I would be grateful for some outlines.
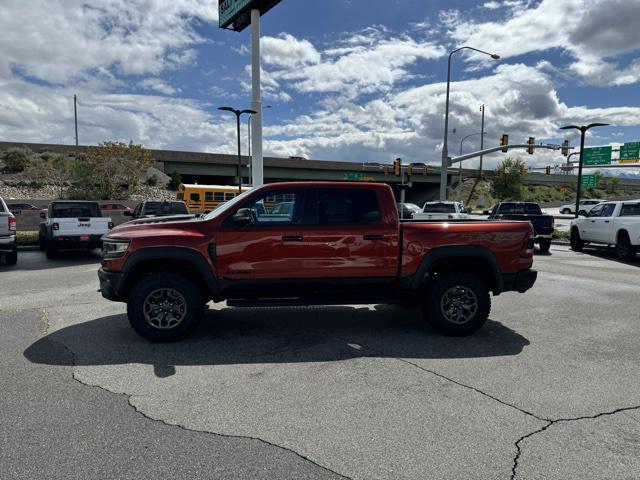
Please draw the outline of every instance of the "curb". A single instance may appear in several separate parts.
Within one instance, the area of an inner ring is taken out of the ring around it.
[[[39,251],[39,246],[37,245],[18,245],[17,247],[18,251]]]

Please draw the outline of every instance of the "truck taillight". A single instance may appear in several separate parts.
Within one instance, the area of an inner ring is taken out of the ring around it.
[[[108,229],[112,229],[114,228],[114,224],[111,220],[109,223],[108,221]]]
[[[532,258],[534,254],[534,249],[535,243],[534,238],[532,232],[527,239],[525,241],[521,255],[522,258]]]
[[[58,231],[59,229],[59,224],[57,223],[53,223],[52,226],[52,230]]]
[[[9,231],[16,231],[16,218],[11,216],[12,217],[8,217],[8,227]]]

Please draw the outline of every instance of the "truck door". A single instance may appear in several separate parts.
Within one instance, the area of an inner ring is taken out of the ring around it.
[[[599,217],[603,207],[603,205],[597,205],[588,213],[586,218],[580,223],[580,235],[583,240],[588,241],[596,241],[597,234],[597,230],[596,219]]]
[[[313,223],[305,228],[306,262],[307,275],[313,278],[330,278],[334,279],[367,278],[376,281],[395,277],[398,265],[399,233],[397,217],[381,210],[381,203],[376,189],[328,187],[316,189],[309,193],[315,212]]]
[[[223,226],[216,236],[216,259],[219,276],[227,280],[248,282],[275,279],[287,279],[304,278],[308,275],[303,265],[306,255],[302,222],[305,191],[299,188],[265,192],[239,205],[224,222]],[[252,222],[248,225],[234,225],[231,216],[243,207],[251,210]],[[278,208],[274,214],[278,198],[290,204],[290,209]]]
[[[601,243],[615,243],[615,239],[612,239],[613,235],[613,215],[616,205],[613,203],[602,204],[602,208],[598,210],[599,213],[597,217],[589,218],[589,220],[592,220],[591,225],[593,241]]]

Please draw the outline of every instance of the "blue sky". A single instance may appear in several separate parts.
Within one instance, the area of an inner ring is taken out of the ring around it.
[[[284,0],[262,19],[264,103],[273,107],[264,114],[265,154],[341,160],[389,162],[399,155],[408,161],[437,163],[442,139],[447,52],[458,46],[469,45],[502,55],[498,62],[479,56],[459,54],[454,57],[450,125],[457,130],[450,138],[449,150],[458,151],[461,136],[480,130],[479,105],[486,104],[488,144],[495,144],[502,133],[509,133],[514,143],[531,136],[542,142],[561,142],[560,125],[601,120],[614,125],[594,132],[589,141],[591,146],[640,140],[640,41],[637,26],[640,0],[492,0],[488,1],[366,0]],[[217,28],[217,2],[212,0],[64,0],[5,1],[0,17],[0,89],[0,139],[73,144],[73,93],[79,94],[80,142],[92,144],[108,139],[131,140],[149,147],[199,151],[233,152],[236,132],[231,118],[216,111],[219,105],[249,107],[249,30],[237,33]],[[525,159],[533,165],[560,164],[563,159],[557,153],[545,152]],[[496,154],[487,161],[491,166],[503,157]],[[464,150],[477,147],[470,138]]]

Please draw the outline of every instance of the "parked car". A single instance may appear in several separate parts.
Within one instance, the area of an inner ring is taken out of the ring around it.
[[[9,265],[15,265],[17,261],[16,224],[16,218],[10,211],[3,199],[0,196],[0,257],[3,257],[5,263]]]
[[[467,219],[467,212],[462,203],[450,201],[435,201],[433,202],[426,202],[423,207],[421,212],[419,212],[413,215],[413,219],[418,220],[438,220],[461,219]]]
[[[135,219],[155,217],[162,217],[176,215],[190,215],[185,202],[181,201],[145,201],[138,204],[133,211],[125,211],[124,216],[131,216]]]
[[[621,260],[631,260],[640,249],[640,200],[628,201],[605,202],[593,207],[586,216],[581,216],[571,221],[570,228],[570,238],[571,248],[576,251],[581,251],[586,243],[591,243],[615,246],[617,255]]]
[[[129,207],[125,205],[118,203],[100,203],[100,209],[102,213],[120,213],[129,212],[133,210]]]
[[[102,244],[101,238],[112,229],[114,225],[109,217],[102,217],[98,202],[82,201],[55,201],[50,203],[46,212],[40,214],[45,221],[39,224],[39,246],[41,251],[45,251],[48,259],[56,258],[61,250],[68,249],[89,249],[100,248]]]
[[[605,201],[601,199],[585,199],[580,201],[579,208],[579,214],[585,215],[595,206]],[[560,213],[565,214],[575,214],[575,202],[571,204],[562,205],[559,209]]]
[[[175,217],[140,219],[117,226],[104,239],[102,264],[98,274],[102,296],[110,300],[126,302],[129,322],[140,335],[152,341],[176,341],[191,332],[203,315],[205,304],[211,300],[232,306],[374,303],[403,303],[421,305],[426,318],[440,333],[458,336],[469,335],[481,327],[488,318],[491,303],[490,292],[496,295],[510,291],[525,292],[534,284],[537,274],[533,269],[533,227],[527,222],[466,221],[454,222],[400,222],[392,189],[386,183],[292,182],[267,184],[242,194],[201,218]],[[291,213],[275,223],[263,206],[277,194],[287,195],[294,205]]]
[[[504,220],[515,220],[528,221],[533,225],[534,231],[534,239],[542,252],[548,252],[550,248],[555,225],[554,217],[543,213],[538,203],[530,202],[502,202],[494,206],[491,211],[485,211],[489,219]]]
[[[9,203],[11,204],[7,204],[7,206],[11,212],[16,212],[20,213],[23,211],[38,211],[43,210],[42,208],[34,206],[34,205],[26,203]]]
[[[422,212],[422,210],[419,206],[413,203],[397,203],[398,213],[401,219],[412,219],[414,214]]]

